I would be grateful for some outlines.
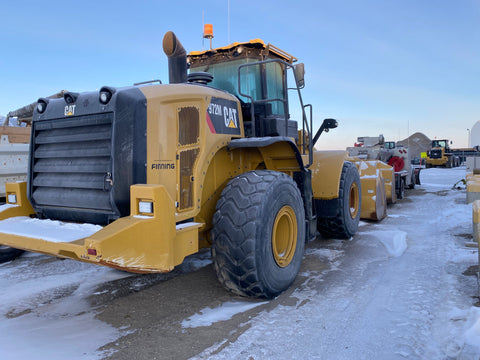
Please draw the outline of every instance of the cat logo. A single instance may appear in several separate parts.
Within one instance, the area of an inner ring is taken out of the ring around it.
[[[222,98],[212,97],[211,101],[207,108],[206,115],[207,124],[211,132],[215,134],[222,134],[241,135],[239,124],[240,122],[237,102]]]
[[[74,114],[76,105],[66,105],[64,111],[64,115],[67,116],[73,116]]]
[[[223,112],[225,125],[229,128],[234,128],[234,129],[238,128],[237,115],[237,110],[226,106],[223,107]]]

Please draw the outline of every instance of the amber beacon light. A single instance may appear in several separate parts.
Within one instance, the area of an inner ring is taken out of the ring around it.
[[[211,24],[204,24],[204,30],[203,37],[210,40],[210,50],[212,47],[212,40],[214,36],[213,33],[213,25]]]

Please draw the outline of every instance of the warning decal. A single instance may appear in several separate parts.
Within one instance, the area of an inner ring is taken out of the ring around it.
[[[206,117],[208,125],[212,133],[225,134],[240,135],[239,118],[239,114],[237,104],[237,102],[221,98],[212,97],[211,102],[207,109]]]

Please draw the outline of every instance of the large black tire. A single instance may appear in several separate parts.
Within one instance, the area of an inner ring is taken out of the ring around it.
[[[410,175],[410,184],[408,186],[409,189],[413,189],[415,188],[416,180],[415,173],[415,169],[412,169],[412,171]]]
[[[275,297],[288,288],[297,276],[304,253],[305,239],[305,214],[302,197],[296,184],[287,174],[266,170],[258,170],[242,174],[231,180],[224,190],[217,204],[213,220],[212,241],[212,254],[214,269],[221,284],[238,295],[269,299]]]
[[[399,199],[403,199],[405,196],[405,182],[403,178],[401,178],[400,181],[400,187],[397,192],[397,198]]]
[[[415,181],[416,185],[421,185],[420,178],[420,174],[421,170],[420,169],[416,172],[415,173]]]
[[[346,239],[351,238],[357,231],[360,218],[361,208],[361,184],[359,174],[357,168],[350,162],[345,162],[342,169],[339,188],[339,196],[335,204],[336,213],[334,217],[317,218],[317,228],[323,237],[329,238]]]
[[[0,246],[0,263],[2,263],[13,260],[14,259],[21,255],[24,251],[22,250],[17,249],[1,245]]]
[[[453,162],[454,160],[452,156],[448,156],[447,159],[447,161],[445,165],[446,168],[450,168],[454,167],[454,163]]]

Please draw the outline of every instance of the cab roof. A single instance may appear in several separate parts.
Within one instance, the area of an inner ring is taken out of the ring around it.
[[[249,57],[256,58],[260,60],[271,59],[279,59],[291,63],[298,61],[299,60],[290,54],[271,44],[266,44],[262,39],[254,39],[247,42],[235,42],[227,46],[201,51],[191,51],[188,55],[190,65],[221,62],[227,61],[232,58],[245,57]]]

